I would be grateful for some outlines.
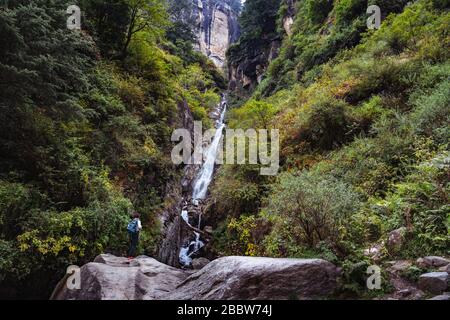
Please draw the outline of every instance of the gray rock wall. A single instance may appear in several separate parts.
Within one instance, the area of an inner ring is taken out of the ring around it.
[[[197,37],[197,50],[203,53],[213,61],[217,67],[222,69],[226,63],[226,52],[230,45],[238,40],[240,34],[240,30],[238,22],[238,13],[234,12],[224,0],[193,0],[194,6],[192,14],[196,20],[196,28],[195,33]]]

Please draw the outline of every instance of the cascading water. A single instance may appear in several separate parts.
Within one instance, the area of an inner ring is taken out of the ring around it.
[[[221,102],[218,107],[218,111],[220,112],[220,116],[216,123],[216,132],[212,141],[206,151],[206,157],[199,174],[195,181],[192,198],[194,205],[197,205],[198,200],[204,200],[207,194],[208,188],[213,178],[216,160],[219,149],[219,147],[225,125],[224,120],[227,107],[226,97],[223,97]],[[180,251],[179,258],[180,263],[184,266],[189,266],[192,262],[192,256],[198,252],[204,245],[200,238],[200,232],[194,232],[195,236],[195,240],[189,243],[186,247],[182,247]],[[189,215],[187,210],[183,210],[181,216],[189,227],[193,228],[189,221]],[[201,212],[199,216],[197,229],[201,230]]]
[[[225,126],[224,122],[224,115],[226,111],[226,103],[223,107],[223,111],[220,118],[217,122],[217,129],[213,140],[207,151],[206,158],[200,173],[200,176],[198,177],[194,186],[193,199],[196,200],[201,200],[205,199],[208,188],[210,183],[211,183],[214,171],[216,158],[217,158],[218,149],[222,136],[223,130]]]

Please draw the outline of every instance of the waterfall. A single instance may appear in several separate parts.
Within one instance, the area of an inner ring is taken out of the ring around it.
[[[212,141],[206,151],[206,158],[198,175],[195,181],[192,198],[194,206],[198,204],[198,200],[204,200],[207,194],[208,188],[213,178],[214,171],[220,143],[225,125],[224,121],[227,108],[227,103],[224,95],[221,102],[218,106],[218,110],[220,114],[219,118],[216,122],[216,132]],[[192,262],[192,256],[200,250],[204,245],[200,238],[200,232],[194,232],[195,236],[195,241],[190,242],[186,247],[182,247],[180,251],[179,258],[180,263],[184,266],[189,266]],[[189,215],[187,210],[183,210],[181,214],[182,219],[184,220],[189,227],[193,228],[189,221]],[[201,212],[199,216],[197,229],[201,230]]]
[[[217,157],[218,149],[222,136],[223,130],[225,127],[224,121],[224,117],[226,110],[226,104],[224,104],[223,109],[220,118],[217,122],[217,127],[216,133],[212,142],[207,151],[206,155],[206,159],[194,186],[193,199],[196,200],[201,200],[205,199],[208,188],[212,180],[213,175],[215,166],[215,162]]]

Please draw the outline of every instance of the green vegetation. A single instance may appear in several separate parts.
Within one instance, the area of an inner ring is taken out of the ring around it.
[[[238,43],[231,46],[227,54],[227,58],[229,63],[237,62],[245,56],[255,57],[264,48],[270,45],[270,43],[276,35],[276,20],[278,7],[280,6],[281,0],[256,0],[246,2],[240,17],[241,30],[242,34]]]
[[[284,257],[322,257],[344,268],[342,295],[363,295],[365,272],[374,261],[364,251],[379,244],[381,262],[430,255],[450,255],[450,62],[450,1],[428,0],[295,0],[246,0],[241,16],[242,38],[227,53],[230,65],[245,63],[246,69],[264,75],[253,91],[231,97],[234,107],[228,113],[228,125],[233,128],[279,129],[281,138],[281,175],[261,177],[258,165],[222,166],[217,174],[204,217],[214,226],[213,240],[208,246],[213,254]],[[170,136],[174,128],[182,127],[182,108],[188,105],[194,118],[212,126],[208,114],[220,99],[219,93],[227,84],[212,62],[193,49],[194,38],[191,0],[79,0],[83,15],[81,32],[66,29],[68,0],[16,0],[0,8],[0,224],[0,298],[47,298],[69,264],[85,264],[104,251],[123,256],[127,243],[125,228],[130,212],[140,211],[144,227],[138,252],[152,254],[159,239],[159,211],[173,203],[167,192],[180,180],[183,169],[172,165]],[[383,22],[380,30],[366,30],[367,6],[375,3],[382,8]],[[405,240],[396,251],[384,245],[390,232],[402,228]],[[279,56],[262,67],[267,52],[280,45]],[[412,267],[402,272],[406,278],[416,279],[422,270]],[[235,12],[242,8],[239,0],[226,0]],[[285,31],[286,16],[295,18],[291,30]]]
[[[363,255],[364,250],[387,239],[388,232],[403,226],[406,230],[405,243],[399,252],[384,252],[386,259],[415,258],[425,255],[450,255],[450,166],[449,162],[450,86],[449,78],[450,18],[449,5],[439,1],[419,0],[405,7],[407,1],[315,1],[303,0],[296,3],[296,16],[292,36],[285,35],[279,57],[270,63],[264,79],[247,102],[230,112],[231,127],[279,128],[282,137],[281,146],[283,173],[277,178],[257,179],[246,170],[235,170],[231,167],[222,167],[213,190],[214,200],[211,213],[219,212],[222,218],[227,210],[233,218],[218,223],[214,245],[218,253],[274,256],[279,257],[323,257],[344,267],[347,291],[358,292],[364,285],[360,270],[366,270],[370,258]],[[380,30],[367,31],[365,25],[367,3],[376,3],[383,8],[384,21]],[[278,22],[282,20],[287,8],[280,6]],[[240,58],[230,49],[231,59]],[[223,243],[233,243],[226,251]],[[230,192],[224,191],[231,184]]]
[[[107,251],[121,255],[126,251],[127,241],[125,229],[131,212],[135,210],[141,213],[144,226],[140,252],[152,252],[158,236],[157,212],[164,206],[167,188],[179,178],[181,171],[170,162],[170,136],[173,129],[182,125],[177,103],[187,100],[197,118],[205,120],[208,109],[220,98],[214,88],[224,83],[218,71],[201,55],[192,50],[192,39],[183,33],[183,29],[173,29],[167,16],[175,15],[174,8],[167,12],[166,2],[161,0],[130,1],[126,0],[105,1],[101,0],[81,1],[80,6],[83,12],[82,31],[71,31],[66,28],[68,0],[22,0],[11,2],[0,11],[0,120],[2,124],[0,134],[0,297],[47,298],[55,284],[70,263],[80,265],[92,260],[97,254]],[[177,50],[178,45],[187,48],[181,56]]]

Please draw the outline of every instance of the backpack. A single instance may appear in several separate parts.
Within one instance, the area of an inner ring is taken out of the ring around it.
[[[136,233],[138,232],[137,227],[138,229],[138,219],[133,219],[132,221],[128,223],[127,230],[132,233]]]

